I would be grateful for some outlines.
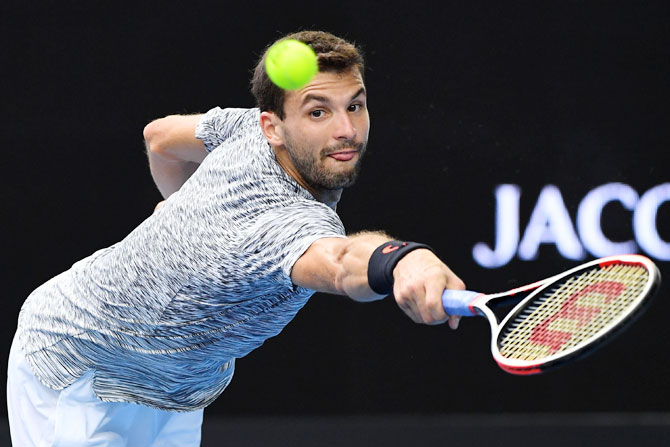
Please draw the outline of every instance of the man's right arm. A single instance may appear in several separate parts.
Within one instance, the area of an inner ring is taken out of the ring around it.
[[[144,136],[152,177],[162,195],[166,198],[179,189],[183,184],[195,171],[207,154],[204,144],[195,135],[195,129],[202,115],[171,115],[151,122],[144,129]]]
[[[382,233],[374,232],[365,232],[344,238],[323,238],[315,241],[295,263],[290,276],[294,284],[316,291],[346,295],[358,301],[370,301],[384,298],[372,290],[369,284],[368,264],[374,251],[383,244],[389,242],[392,238]],[[432,251],[425,249],[418,249],[408,253],[398,261],[393,271],[393,294],[399,307],[416,323],[439,324],[449,319],[449,324],[452,329],[457,328],[460,317],[447,315],[443,309],[441,297],[445,289],[466,289],[463,281],[450,270]]]

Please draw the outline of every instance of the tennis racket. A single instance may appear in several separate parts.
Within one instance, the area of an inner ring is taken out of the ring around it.
[[[620,332],[642,312],[660,286],[660,273],[652,261],[642,255],[619,255],[592,261],[547,279],[501,293],[489,295],[471,291],[447,290],[443,293],[442,302],[446,312],[451,315],[472,316],[479,315],[487,318],[491,326],[492,338],[491,348],[494,359],[502,369],[510,373],[520,375],[538,374],[585,356]],[[502,305],[515,305],[501,322],[491,310]],[[524,292],[532,292],[525,297]]]

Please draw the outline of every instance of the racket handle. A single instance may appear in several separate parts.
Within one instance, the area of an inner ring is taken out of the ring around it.
[[[481,295],[481,293],[472,291],[447,289],[442,293],[442,302],[445,312],[450,315],[469,316],[475,316],[478,315],[470,309],[470,305],[476,296]]]

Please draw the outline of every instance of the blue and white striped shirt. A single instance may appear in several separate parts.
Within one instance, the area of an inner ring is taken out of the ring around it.
[[[39,380],[52,389],[63,389],[87,371],[93,370],[93,389],[101,400],[139,403],[160,409],[186,411],[205,407],[221,394],[232,378],[235,359],[244,356],[284,328],[314,292],[291,284],[290,274],[293,264],[315,240],[325,237],[344,237],[344,227],[334,210],[317,201],[277,164],[274,154],[259,128],[259,109],[214,109],[201,118],[195,133],[210,153],[180,190],[169,197],[164,206],[139,225],[125,239],[82,260],[35,290],[26,301],[19,316],[18,337],[25,356]]]

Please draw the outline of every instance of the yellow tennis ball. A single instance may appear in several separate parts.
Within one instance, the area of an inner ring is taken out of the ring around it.
[[[272,45],[266,54],[265,65],[266,72],[271,80],[279,87],[286,90],[297,90],[308,84],[318,70],[317,56],[311,47],[304,43],[297,40],[287,39],[278,42]]]

